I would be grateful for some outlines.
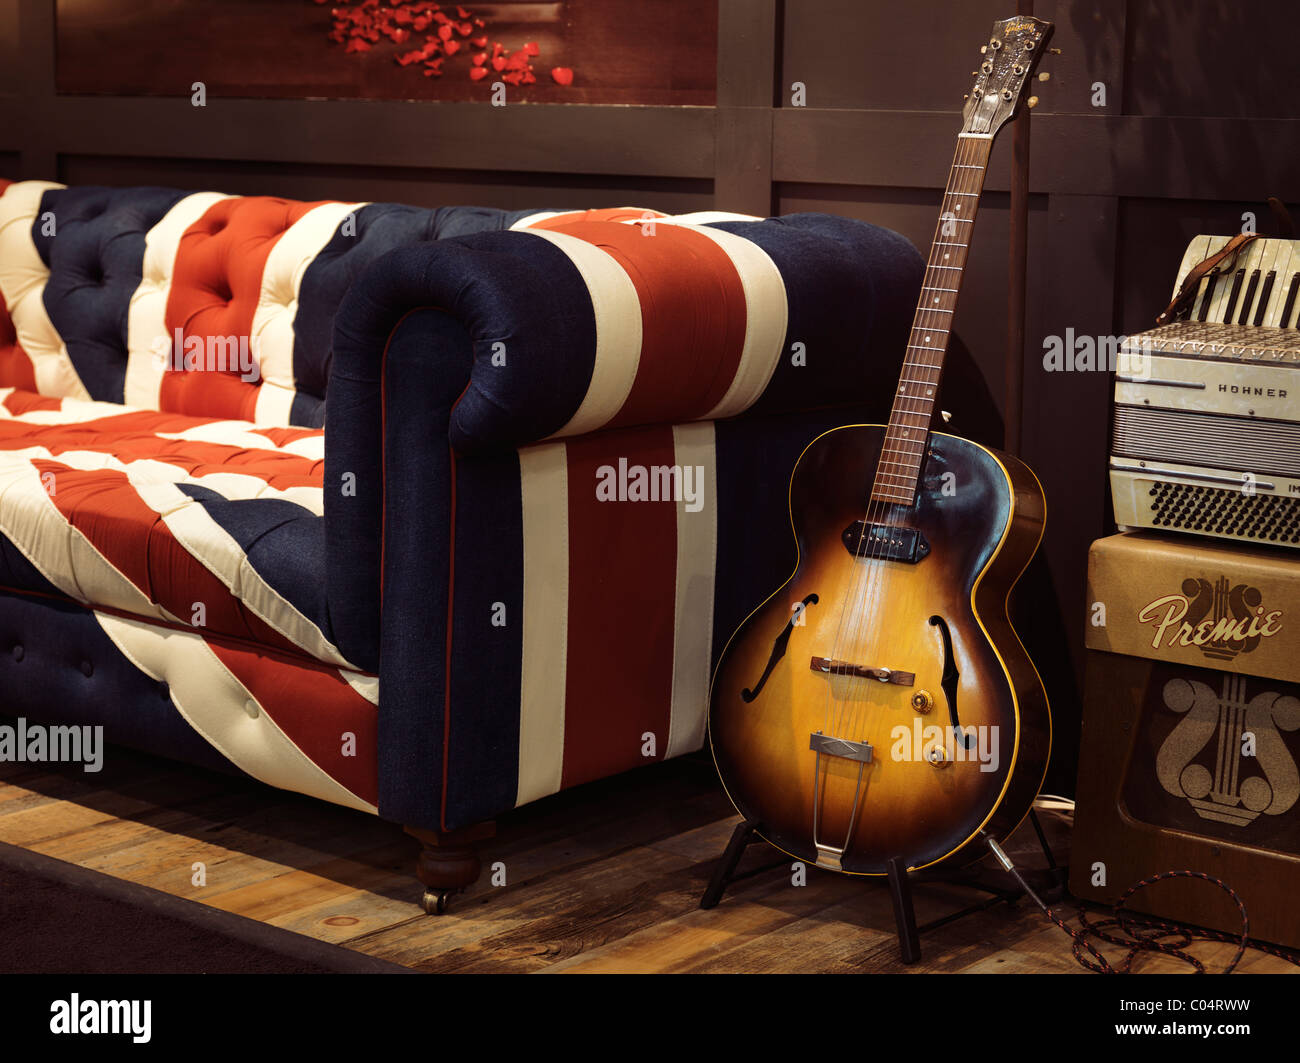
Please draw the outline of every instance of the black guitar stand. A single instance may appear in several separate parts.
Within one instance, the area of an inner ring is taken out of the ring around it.
[[[887,862],[887,877],[895,919],[902,964],[913,964],[921,958],[919,935],[1001,903],[1015,904],[1026,894],[1010,875],[975,868],[948,872],[908,872],[900,859],[893,859]],[[715,908],[730,884],[790,864],[789,856],[739,874],[735,871],[749,846],[763,840],[759,835],[760,823],[744,819],[736,828],[700,902],[700,909]],[[990,895],[989,899],[971,905],[918,927],[913,906],[911,886],[915,882],[935,882],[964,886]],[[1027,872],[1025,877],[1042,879],[1041,892],[1045,894],[1064,890],[1066,869],[1057,865],[1035,811],[1031,810],[1029,817],[1048,865],[1046,871]]]

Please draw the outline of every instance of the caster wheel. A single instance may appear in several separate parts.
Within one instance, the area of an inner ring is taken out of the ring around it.
[[[422,904],[424,911],[429,915],[441,915],[445,913],[448,901],[452,891],[442,891],[426,890],[423,895]]]

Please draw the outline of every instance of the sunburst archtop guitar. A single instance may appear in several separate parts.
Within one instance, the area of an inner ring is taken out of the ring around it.
[[[796,858],[838,871],[870,875],[977,859],[1025,818],[1041,784],[1050,749],[1050,716],[1043,684],[1007,617],[1010,591],[1039,545],[1046,516],[1041,484],[1017,458],[929,428],[993,138],[1018,109],[1054,27],[1024,15],[998,22],[984,48],[967,104],[888,425],[852,425],[828,431],[806,447],[790,478],[790,513],[800,558],[791,579],[743,622],[721,657],[711,690],[710,742],[728,796],[761,836]]]

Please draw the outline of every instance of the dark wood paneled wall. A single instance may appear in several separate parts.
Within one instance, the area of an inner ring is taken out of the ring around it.
[[[189,105],[186,85],[173,98],[59,97],[54,83],[54,0],[0,0],[0,176],[121,184],[149,183],[295,196],[387,199],[423,204],[599,206],[632,203],[676,212],[711,207],[750,212],[825,210],[896,228],[923,248],[929,238],[977,48],[993,19],[1013,14],[1016,0],[920,0],[906,5],[827,0],[719,0],[716,107],[446,104],[390,101],[213,100],[200,112]],[[1086,551],[1090,541],[1110,531],[1106,464],[1110,382],[1107,373],[1048,373],[1041,368],[1044,336],[1115,334],[1144,327],[1167,299],[1185,242],[1197,232],[1235,232],[1245,211],[1254,211],[1267,232],[1266,195],[1300,204],[1300,120],[1294,58],[1300,12],[1289,0],[1158,4],[1127,0],[1038,0],[1034,13],[1057,22],[1056,47],[1033,121],[1023,454],[1043,479],[1049,498],[1049,537],[1018,598],[1026,640],[1048,679],[1056,713],[1058,754],[1048,785],[1072,787],[1079,724]],[[996,441],[1002,410],[1010,140],[997,144],[957,325],[964,351],[952,367],[962,386],[947,388],[953,430]],[[807,105],[791,106],[794,82],[803,83]],[[1095,85],[1105,86],[1106,105],[1094,106]]]

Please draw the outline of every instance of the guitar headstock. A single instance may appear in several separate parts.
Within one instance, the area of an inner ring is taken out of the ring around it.
[[[995,135],[1004,123],[1013,118],[1023,102],[1027,88],[1054,32],[1054,24],[1031,16],[1020,15],[996,22],[988,40],[981,48],[981,60],[970,95],[963,110],[963,133]]]

